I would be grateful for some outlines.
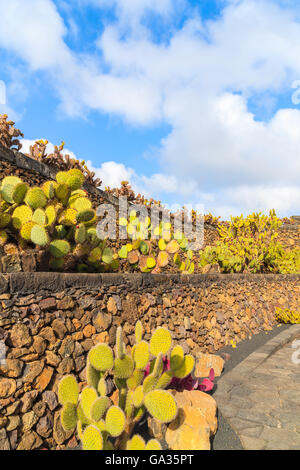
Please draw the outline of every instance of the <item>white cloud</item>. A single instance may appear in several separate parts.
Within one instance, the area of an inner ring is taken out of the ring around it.
[[[161,142],[161,171],[153,175],[136,175],[134,171],[114,162],[105,162],[99,170],[113,187],[123,179],[131,179],[146,192],[148,188],[154,192],[176,194],[185,201],[201,198],[210,203],[211,210],[239,210],[247,207],[268,209],[274,207],[283,212],[296,211],[299,200],[300,150],[300,111],[296,109],[279,109],[269,121],[258,122],[249,111],[249,99],[255,99],[257,95],[269,94],[273,97],[290,90],[292,97],[292,82],[300,77],[300,37],[299,6],[293,1],[288,8],[282,8],[284,2],[267,0],[229,1],[220,18],[205,23],[195,12],[180,30],[174,31],[168,43],[155,43],[141,21],[149,9],[167,19],[174,13],[174,3],[169,0],[114,0],[119,21],[106,26],[96,44],[102,55],[75,55],[63,41],[67,29],[51,0],[12,0],[8,3],[0,0],[0,46],[19,55],[33,69],[45,71],[61,97],[61,109],[71,115],[81,115],[90,110],[121,115],[125,121],[140,126],[162,121],[171,125],[172,130]],[[102,8],[113,5],[106,0],[81,0],[81,4],[92,3]],[[131,32],[123,37],[124,27],[130,19]]]

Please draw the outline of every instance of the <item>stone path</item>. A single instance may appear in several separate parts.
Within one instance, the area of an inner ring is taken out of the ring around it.
[[[220,379],[217,384],[217,389],[214,395],[220,412],[237,434],[245,450],[300,450],[300,325],[293,325],[275,337],[253,353]]]

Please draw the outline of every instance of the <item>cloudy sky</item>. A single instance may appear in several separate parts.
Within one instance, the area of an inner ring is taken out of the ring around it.
[[[203,204],[205,211],[224,217],[274,208],[281,217],[300,213],[300,0],[49,0],[0,0],[0,79],[6,90],[6,104],[0,103],[0,112],[7,112],[25,133],[25,150],[32,140],[44,138],[56,144],[64,140],[68,149],[81,159],[86,159],[103,180],[103,185],[115,186],[128,179],[136,190],[168,204]]]

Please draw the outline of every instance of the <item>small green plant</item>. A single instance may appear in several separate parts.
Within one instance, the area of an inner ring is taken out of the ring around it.
[[[277,308],[276,311],[276,319],[279,323],[292,324],[300,324],[300,312],[294,311],[287,308],[283,309],[281,308]]]
[[[136,424],[141,420],[146,412],[161,423],[170,423],[176,418],[178,410],[176,401],[172,393],[166,390],[174,377],[180,379],[189,376],[194,369],[195,361],[192,355],[185,355],[181,347],[176,345],[172,350],[172,340],[170,332],[161,326],[153,334],[149,343],[143,340],[143,330],[142,325],[139,320],[135,327],[135,334],[136,342],[131,351],[127,352],[123,340],[121,326],[117,329],[115,350],[105,343],[100,343],[94,346],[88,354],[86,372],[87,385],[79,394],[79,387],[74,376],[70,375],[65,376],[58,385],[58,398],[62,406],[61,419],[62,426],[67,430],[77,429],[84,450],[158,450],[162,448],[158,440],[152,439],[146,443],[139,434],[133,434]],[[113,378],[116,389],[117,404],[112,401],[108,394],[106,379],[108,375]],[[165,371],[163,361],[166,356],[170,358],[170,370]]]

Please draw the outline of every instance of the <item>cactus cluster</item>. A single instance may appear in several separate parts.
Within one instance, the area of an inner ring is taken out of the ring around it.
[[[169,268],[172,266],[177,270],[186,274],[193,274],[195,266],[193,259],[194,255],[193,251],[189,249],[188,241],[182,232],[174,230],[171,223],[161,221],[154,227],[149,216],[142,220],[133,209],[128,218],[119,218],[119,229],[126,231],[128,237],[131,242],[122,246],[118,253],[119,258],[127,261],[126,267],[128,271],[134,271],[158,273],[164,268]],[[152,234],[155,236],[151,238]]]
[[[23,250],[35,247],[41,250],[46,250],[49,254],[49,267],[55,270],[64,269],[66,261],[75,269],[79,271],[105,271],[114,267],[114,259],[113,252],[106,245],[105,241],[99,239],[96,230],[97,217],[91,202],[82,188],[84,181],[84,176],[80,170],[76,169],[56,173],[56,181],[47,181],[40,187],[30,187],[18,177],[12,176],[5,177],[0,183],[0,246],[13,241]]]
[[[218,229],[221,240],[217,242],[215,246],[208,246],[199,252],[199,266],[200,270],[207,265],[218,265],[221,272],[230,273],[244,272],[259,273],[264,273],[271,272],[284,274],[300,272],[300,249],[286,250],[276,241],[278,235],[277,230],[282,225],[282,221],[276,217],[275,211],[270,211],[269,216],[264,215],[260,213],[254,213],[244,218],[243,216],[231,218],[231,222],[227,225],[219,224]]]
[[[114,350],[105,343],[99,343],[90,350],[87,358],[86,377],[87,386],[79,394],[79,387],[74,376],[68,375],[61,380],[58,387],[58,399],[63,407],[61,413],[61,423],[65,430],[77,430],[80,439],[84,450],[161,450],[161,445],[158,440],[152,439],[146,443],[140,434],[133,434],[134,428],[147,412],[160,423],[170,423],[176,418],[178,410],[177,404],[173,394],[166,389],[174,378],[181,379],[190,375],[194,369],[195,361],[192,355],[185,355],[182,348],[178,345],[172,348],[172,340],[170,332],[165,327],[159,327],[153,334],[149,343],[143,339],[143,327],[139,320],[135,327],[135,335],[136,341],[131,350],[126,349],[123,339],[122,327],[118,327],[116,335],[116,342]],[[115,391],[112,396],[108,396],[107,377],[113,376]],[[169,370],[165,370],[163,361],[169,357]]]

